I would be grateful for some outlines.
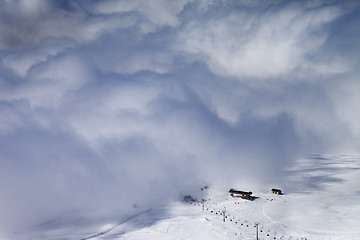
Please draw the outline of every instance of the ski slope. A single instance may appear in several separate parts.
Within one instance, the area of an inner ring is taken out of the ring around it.
[[[342,156],[338,157],[329,157],[312,156],[300,160],[295,167],[289,169],[282,187],[285,195],[275,195],[271,193],[269,186],[234,186],[234,188],[243,187],[246,191],[251,190],[255,199],[251,201],[242,199],[238,197],[231,197],[227,189],[214,187],[208,189],[206,196],[202,195],[199,199],[205,198],[204,205],[200,201],[194,202],[175,201],[165,205],[154,206],[125,219],[116,219],[112,221],[105,221],[101,224],[69,225],[65,228],[56,227],[56,220],[48,221],[55,227],[37,228],[26,231],[8,234],[0,237],[7,240],[20,239],[49,239],[110,240],[124,239],[131,240],[142,239],[153,240],[157,239],[170,240],[190,239],[199,240],[203,239],[214,240],[256,239],[256,230],[255,223],[259,223],[258,228],[259,239],[304,239],[321,240],[360,239],[360,168],[359,157]],[[223,222],[223,210],[226,217]]]
[[[335,206],[323,205],[323,203],[311,203],[307,198],[298,195],[290,196],[272,196],[271,194],[261,193],[258,199],[251,201],[236,199],[222,195],[217,196],[215,201],[210,200],[206,203],[203,212],[201,203],[191,204],[177,203],[170,206],[168,210],[174,215],[171,218],[162,220],[151,226],[122,234],[119,239],[255,239],[256,233],[255,222],[259,222],[258,233],[260,239],[360,239],[360,230],[357,229],[359,225],[359,217],[354,215],[359,213],[360,209],[356,208],[352,214],[353,219],[349,219],[349,211],[344,207]],[[115,239],[116,234],[124,231],[120,226],[118,230],[114,230],[113,235],[109,234],[93,239]],[[222,210],[226,210],[226,217],[223,223]],[[290,211],[295,205],[298,209]],[[306,210],[311,204],[310,210]],[[338,218],[344,217],[343,221]],[[317,211],[317,206],[321,206]]]
[[[325,239],[329,240],[346,239],[360,239],[360,190],[359,185],[360,181],[359,160],[357,156],[340,156],[322,157],[314,155],[300,160],[294,169],[289,169],[287,178],[288,182],[283,184],[289,191],[282,195],[275,195],[270,193],[270,189],[259,187],[260,191],[252,193],[257,198],[252,201],[230,196],[227,189],[210,188],[203,210],[202,203],[184,203],[178,202],[167,206],[168,217],[159,221],[152,225],[133,231],[127,231],[121,226],[109,233],[93,239],[256,239],[255,223],[258,222],[259,239]],[[222,210],[226,210],[226,217],[223,223]],[[252,190],[247,188],[243,190]]]

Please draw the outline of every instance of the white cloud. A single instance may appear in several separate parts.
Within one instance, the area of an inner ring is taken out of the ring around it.
[[[190,20],[180,35],[179,49],[197,55],[199,59],[206,62],[215,73],[222,76],[251,77],[262,78],[279,76],[287,74],[296,69],[303,68],[315,70],[323,68],[324,64],[315,62],[308,63],[307,56],[322,46],[327,37],[321,27],[332,21],[342,14],[340,6],[308,7],[304,4],[290,2],[283,5],[273,6],[255,14],[250,11],[243,10],[230,12],[230,14],[225,13],[216,19],[210,19]]]
[[[137,16],[133,14],[127,15],[94,15],[90,16],[78,3],[72,2],[67,3],[73,8],[74,12],[56,8],[55,1],[47,7],[43,7],[43,4],[34,4],[30,1],[23,1],[15,2],[4,4],[6,7],[0,9],[0,11],[3,16],[0,20],[0,33],[2,33],[0,39],[0,49],[13,48],[22,48],[37,44],[43,40],[50,37],[57,38],[71,38],[81,43],[88,43],[93,41],[103,34],[115,32],[116,30],[135,26],[139,20]],[[24,14],[12,14],[19,9],[24,11]]]
[[[34,107],[58,107],[64,99],[66,93],[69,91],[78,89],[84,82],[91,81],[93,77],[90,75],[91,71],[84,60],[84,59],[78,56],[63,54],[65,55],[54,57],[49,56],[49,57],[46,61],[40,62],[36,61],[30,73],[26,75],[26,81],[14,88],[4,89],[1,92],[0,99],[9,101],[18,100],[26,100]]]
[[[155,31],[158,27],[165,26],[170,26],[174,27],[180,24],[180,22],[178,18],[178,14],[182,11],[184,7],[189,0],[173,1],[159,0],[151,1],[151,2],[144,0],[134,0],[136,1],[125,0],[119,1],[110,0],[98,2],[92,9],[95,13],[107,14],[111,14],[132,12],[136,12],[140,13],[145,20],[141,25],[141,27],[145,33]]]
[[[65,49],[74,47],[77,45],[70,41],[69,42],[65,41],[49,41],[43,43],[42,46],[30,50],[25,52],[21,50],[19,53],[15,52],[6,55],[2,58],[4,65],[14,71],[22,77],[26,77],[28,73],[29,69],[30,69],[36,65],[41,63],[47,61],[49,57],[54,57],[59,53],[64,51]]]
[[[227,185],[247,179],[253,181],[275,181],[279,172],[304,152],[359,151],[359,136],[358,91],[359,35],[357,8],[335,1],[331,4],[321,1],[211,1],[53,1],[42,7],[39,2],[2,1],[0,11],[0,139],[6,139],[0,146],[0,221],[0,227],[5,231],[22,224],[35,225],[42,221],[62,216],[65,223],[84,214],[110,216],[120,219],[135,211],[149,207],[157,201],[166,201],[178,197],[179,192],[190,192],[205,183]],[[237,174],[240,168],[249,174]],[[139,209],[131,208],[135,202]]]

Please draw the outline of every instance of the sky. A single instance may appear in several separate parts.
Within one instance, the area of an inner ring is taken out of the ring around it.
[[[0,0],[0,231],[11,231],[63,216],[97,218],[107,216],[126,217],[141,208],[146,208],[178,198],[182,194],[195,192],[203,185],[244,186],[246,181],[260,184],[281,183],[281,175],[297,159],[307,154],[347,154],[360,152],[360,2],[353,1],[177,0],[121,0],[85,1]]]

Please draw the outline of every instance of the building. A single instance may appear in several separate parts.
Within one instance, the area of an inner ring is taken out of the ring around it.
[[[251,193],[252,194],[251,190],[250,192],[241,191],[233,189],[230,189],[229,192],[231,196],[236,197],[234,196],[246,197],[250,197]]]
[[[282,191],[280,189],[276,189],[275,188],[271,189],[271,191],[273,194],[282,195]]]

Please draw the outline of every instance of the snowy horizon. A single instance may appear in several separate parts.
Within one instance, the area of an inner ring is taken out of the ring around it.
[[[312,154],[323,156],[360,154],[360,67],[360,3],[356,1],[305,1],[189,0],[169,1],[165,0],[143,1],[88,0],[82,1],[0,0],[0,233],[33,226],[57,217],[69,214],[78,217],[99,218],[129,216],[139,210],[134,206],[144,209],[176,199],[182,194],[193,193],[205,185],[232,186],[242,184],[262,186],[281,184],[287,181],[288,171],[302,159]],[[328,179],[313,178],[322,183]]]

